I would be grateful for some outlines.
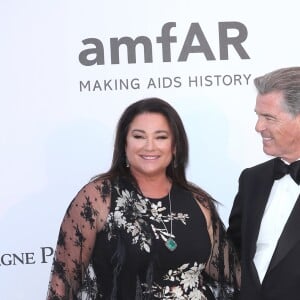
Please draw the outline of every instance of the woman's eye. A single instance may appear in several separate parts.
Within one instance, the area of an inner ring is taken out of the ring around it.
[[[158,136],[157,139],[167,139],[169,137],[165,136]]]
[[[132,136],[136,139],[142,139],[145,138],[141,135],[134,135]]]

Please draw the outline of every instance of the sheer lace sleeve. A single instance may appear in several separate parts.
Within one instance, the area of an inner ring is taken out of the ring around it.
[[[110,184],[106,181],[97,180],[89,183],[82,188],[70,204],[63,219],[60,229],[52,267],[51,274],[47,296],[47,300],[73,300],[78,291],[82,286],[85,279],[85,274],[90,261],[97,233],[103,228],[110,208]]]
[[[227,300],[238,299],[239,295],[241,272],[240,263],[235,249],[232,243],[228,237],[224,226],[219,216],[215,205],[216,201],[211,196],[199,188],[198,192],[194,193],[194,197],[200,204],[200,206],[205,213],[207,221],[208,229],[211,239],[212,247],[210,256],[205,268],[205,273],[204,284],[208,286],[213,293],[216,300]]]
[[[208,276],[208,284],[213,292],[216,299],[237,299],[239,291],[240,283],[240,265],[237,254],[232,244],[228,238],[227,238],[225,229],[221,221],[219,219],[214,222],[213,229],[213,239],[211,255],[209,260],[206,266],[206,272]]]

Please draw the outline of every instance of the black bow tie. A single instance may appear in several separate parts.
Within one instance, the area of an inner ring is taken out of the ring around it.
[[[289,165],[285,164],[280,158],[276,158],[274,165],[274,179],[276,180],[282,178],[284,175],[289,174],[298,185],[300,184],[300,160],[294,162]]]

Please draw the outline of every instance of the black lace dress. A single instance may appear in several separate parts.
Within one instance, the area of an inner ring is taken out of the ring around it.
[[[192,193],[173,184],[169,195],[161,199],[150,199],[143,196],[127,180],[118,180],[113,182],[103,181],[91,182],[80,191],[69,207],[62,223],[53,265],[47,300],[70,299],[114,299],[123,300],[146,299],[189,299],[193,300],[234,299],[236,288],[236,275],[239,269],[233,252],[225,238],[225,234],[218,220],[214,225],[215,231],[213,243],[210,241],[205,218]],[[176,250],[170,251],[165,244],[170,237],[177,243]]]

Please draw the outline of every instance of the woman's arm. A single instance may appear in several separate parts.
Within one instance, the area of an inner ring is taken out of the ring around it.
[[[82,188],[70,204],[63,219],[60,229],[50,277],[49,287],[47,296],[47,300],[73,300],[75,295],[81,287],[83,282],[86,269],[89,264],[93,250],[97,232],[101,231],[105,224],[110,207],[110,186],[108,181],[97,180],[89,183]]]

